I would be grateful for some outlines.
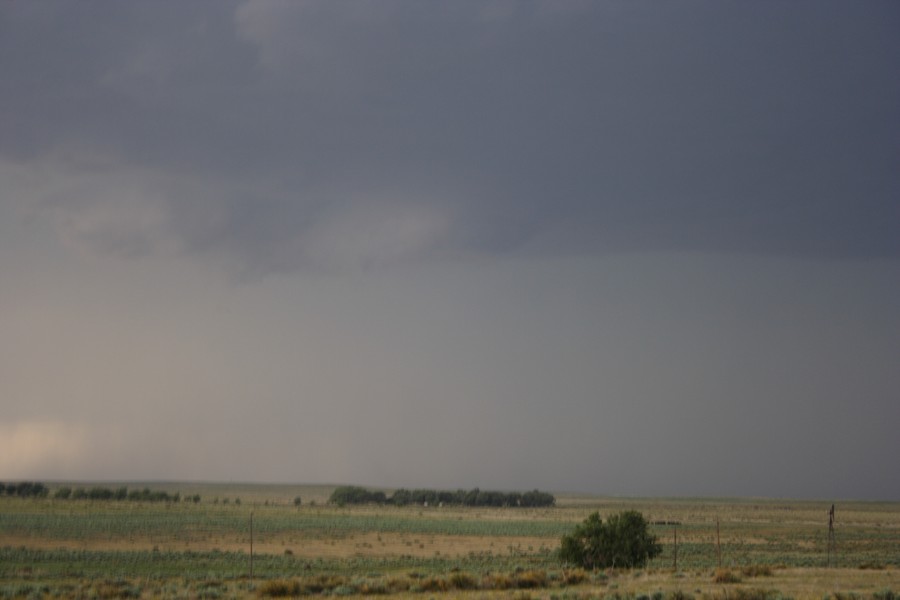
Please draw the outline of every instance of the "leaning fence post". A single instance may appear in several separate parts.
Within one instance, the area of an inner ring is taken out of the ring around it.
[[[674,548],[673,569],[677,572],[677,523],[674,523],[673,526]]]

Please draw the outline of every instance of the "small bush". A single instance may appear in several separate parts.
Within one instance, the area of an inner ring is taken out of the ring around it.
[[[729,570],[725,569],[717,569],[714,574],[713,581],[714,583],[729,584],[741,583],[741,578],[734,573]]]
[[[582,569],[573,569],[571,570],[567,570],[563,572],[562,580],[565,585],[576,585],[584,582],[587,578],[587,573]]]
[[[215,600],[222,597],[225,587],[223,583],[219,581],[205,581],[195,589],[195,597],[201,600]]]
[[[626,511],[610,516],[604,523],[598,512],[593,513],[570,534],[562,537],[557,556],[561,562],[581,566],[585,568],[605,568],[609,567],[628,568],[644,566],[651,559],[661,554],[662,548],[656,537],[650,533],[647,522],[641,513],[634,511]]]
[[[346,577],[338,576],[318,575],[318,576],[302,579],[299,583],[302,594],[319,594],[326,591],[330,591],[336,588],[348,584]]]
[[[395,593],[405,592],[409,590],[411,586],[411,581],[408,579],[397,577],[389,577],[385,583],[388,593],[394,594]]]
[[[477,582],[474,577],[466,573],[460,572],[455,572],[451,574],[448,582],[450,587],[460,590],[467,590],[476,589],[478,586]]]
[[[516,575],[515,580],[515,587],[522,589],[545,588],[547,584],[547,577],[545,571],[526,571]]]
[[[140,586],[132,586],[123,580],[108,581],[108,580],[95,583],[90,594],[94,597],[102,599],[117,599],[138,598],[142,595]]]
[[[494,574],[485,576],[482,585],[483,589],[502,590],[506,590],[513,587],[513,579],[509,576],[505,574]]]
[[[358,589],[353,586],[349,585],[342,585],[337,587],[332,590],[332,594],[339,596],[348,596],[353,595],[358,593]]]
[[[421,589],[424,592],[442,592],[448,590],[447,581],[439,577],[429,576],[431,577],[424,578],[420,580],[417,587]]]
[[[357,587],[358,593],[366,596],[387,594],[388,590],[383,581],[363,581]]]
[[[299,582],[295,580],[270,580],[265,582],[257,588],[257,595],[261,597],[269,597],[273,598],[288,597],[294,597],[301,594],[301,586]]]
[[[746,577],[773,576],[772,570],[770,566],[764,565],[753,565],[742,568],[742,574]]]

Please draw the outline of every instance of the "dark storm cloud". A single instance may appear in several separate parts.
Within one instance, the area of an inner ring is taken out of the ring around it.
[[[197,2],[177,7],[155,3],[6,3],[0,10],[0,156],[16,164],[47,164],[61,181],[42,201],[68,235],[102,252],[133,254],[174,251],[222,256],[242,268],[260,272],[315,267],[369,266],[442,253],[579,253],[686,250],[854,258],[898,256],[900,100],[900,11],[894,2],[758,3],[304,2]],[[131,208],[150,204],[154,216],[135,221]]]

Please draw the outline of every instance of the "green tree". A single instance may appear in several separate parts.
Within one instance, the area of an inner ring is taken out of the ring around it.
[[[564,562],[578,564],[586,568],[595,568],[618,567],[631,568],[645,565],[647,561],[659,555],[662,550],[657,538],[649,533],[648,524],[640,512],[634,511],[625,511],[611,516],[605,524],[597,512],[592,514],[570,534],[562,538],[558,557]]]

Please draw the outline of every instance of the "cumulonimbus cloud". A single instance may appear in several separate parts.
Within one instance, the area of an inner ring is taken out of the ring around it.
[[[26,173],[14,196],[44,206],[65,239],[97,252],[129,257],[154,254],[216,257],[237,271],[253,273],[388,265],[437,255],[651,251],[727,252],[832,258],[898,257],[900,250],[895,125],[900,119],[896,36],[884,16],[835,3],[803,15],[796,31],[770,27],[773,9],[796,15],[803,7],[703,5],[695,12],[577,3],[568,10],[549,10],[546,3],[304,3],[251,1],[234,4],[213,3],[175,18],[153,5],[125,6],[102,16],[122,36],[93,35],[99,21],[51,8],[37,11],[10,4],[0,9],[15,27],[0,47],[4,104],[0,111],[0,158]],[[95,41],[86,47],[52,34],[65,18],[73,36]],[[830,22],[841,22],[841,37],[827,34]],[[102,169],[86,159],[100,155]]]

